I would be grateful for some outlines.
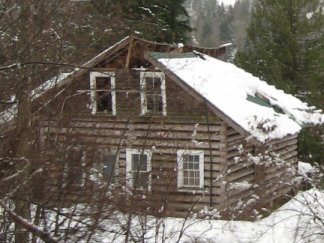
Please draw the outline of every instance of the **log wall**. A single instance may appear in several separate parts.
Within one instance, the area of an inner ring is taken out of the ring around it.
[[[284,160],[295,169],[297,152],[296,151],[296,136],[292,136],[279,141],[274,141],[265,146],[251,144],[239,133],[222,120],[208,110],[205,103],[194,98],[170,79],[166,79],[167,116],[140,116],[140,94],[139,69],[117,69],[108,63],[104,63],[100,66],[110,71],[115,70],[116,77],[116,90],[117,116],[101,113],[91,115],[90,107],[89,73],[82,75],[59,95],[46,104],[46,109],[42,109],[40,128],[41,140],[46,151],[57,146],[79,146],[86,151],[86,159],[85,164],[90,166],[98,160],[97,151],[106,149],[119,151],[119,182],[125,186],[126,168],[126,148],[149,149],[153,150],[152,165],[152,190],[148,196],[153,200],[145,200],[157,204],[156,209],[163,207],[166,214],[174,216],[186,216],[194,206],[196,210],[217,208],[237,215],[238,211],[246,211],[241,205],[260,206],[270,202],[288,192],[292,187],[285,182],[277,183],[278,178],[284,178],[291,179],[288,169],[283,169],[283,164],[267,167],[263,164],[257,165],[247,157],[267,151],[280,154],[280,159]],[[194,192],[177,189],[177,152],[181,149],[204,150],[204,190]],[[114,60],[115,65],[121,65],[125,62],[126,54],[119,60]]]
[[[153,150],[152,163],[152,191],[148,194],[155,204],[162,203],[167,215],[178,216],[186,216],[189,211],[197,211],[207,208],[224,208],[224,198],[225,188],[219,176],[225,164],[225,129],[224,122],[208,111],[204,103],[199,102],[194,99],[170,80],[166,79],[167,116],[140,116],[140,99],[139,70],[116,70],[116,92],[117,116],[112,116],[103,112],[92,116],[89,108],[90,100],[88,89],[89,81],[88,75],[80,76],[79,80],[65,90],[63,94],[55,99],[43,112],[42,120],[40,124],[44,150],[48,151],[52,148],[77,146],[86,150],[87,160],[83,162],[89,167],[98,160],[97,151],[106,149],[111,150],[119,149],[119,173],[118,180],[122,185],[126,185],[126,148],[147,149]],[[177,189],[177,151],[182,149],[204,150],[204,189],[193,192]],[[50,169],[62,173],[62,168],[55,167]],[[194,205],[195,210],[191,210]]]
[[[227,127],[227,168],[226,175],[227,217],[242,218],[248,218],[255,217],[251,211],[272,205],[275,200],[286,197],[286,195],[296,188],[296,181],[294,180],[297,170],[297,135],[289,136],[280,140],[276,140],[263,144],[252,144],[247,142],[245,138],[230,127]]]
[[[61,127],[58,122],[44,120],[41,124],[41,130],[45,141],[52,146],[54,142],[62,144],[68,143],[98,150],[108,148],[113,150],[119,148],[119,175],[121,183],[125,183],[126,171],[126,148],[149,149],[153,150],[152,161],[152,187],[151,196],[156,199],[157,198],[167,204],[168,211],[167,215],[185,216],[194,204],[196,210],[213,207],[219,208],[223,207],[221,198],[224,192],[221,180],[215,180],[223,169],[224,162],[223,151],[225,147],[221,141],[224,140],[225,132],[221,122],[214,122],[208,125],[205,123],[200,123],[173,121],[155,122],[149,123],[138,120],[134,121],[118,120],[112,120],[108,117],[104,120],[94,116],[80,119],[73,119],[70,123],[70,127]],[[181,149],[203,150],[205,163],[204,168],[204,190],[193,193],[192,191],[182,191],[177,188],[177,151]],[[92,153],[88,152],[89,157],[87,162],[89,165],[94,158]]]

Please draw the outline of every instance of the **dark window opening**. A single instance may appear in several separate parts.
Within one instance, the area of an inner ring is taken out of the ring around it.
[[[81,185],[83,184],[83,180],[82,159],[82,153],[80,149],[73,148],[68,151],[66,157],[66,161],[64,161],[64,176],[63,174],[64,180],[64,184],[65,186],[72,185]]]
[[[116,154],[108,151],[104,151],[103,154],[102,160],[103,164],[102,172],[103,176],[105,179],[114,180],[114,178],[116,175]]]
[[[135,188],[148,189],[149,185],[149,181],[148,162],[148,158],[146,154],[132,154],[132,161],[131,165],[132,173],[132,177],[134,181],[134,184]]]
[[[110,77],[97,77],[96,80],[96,89],[97,89],[96,93],[97,111],[100,112],[112,112],[112,104],[111,85],[111,81]]]

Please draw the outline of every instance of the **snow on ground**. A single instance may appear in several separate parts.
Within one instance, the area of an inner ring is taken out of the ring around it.
[[[146,228],[147,232],[144,236],[144,242],[197,242],[220,243],[290,243],[297,242],[304,243],[308,242],[317,243],[324,242],[324,236],[320,234],[324,234],[324,226],[322,220],[324,220],[324,192],[314,189],[305,192],[301,192],[294,198],[267,217],[255,222],[241,221],[207,220],[191,219],[187,221],[179,218],[168,218],[158,221],[158,219],[152,217]],[[101,235],[96,238],[105,243],[112,242],[124,242],[124,236],[118,235],[111,233],[105,233]],[[141,221],[134,218],[131,229],[134,237],[140,237],[142,232],[139,221]],[[115,228],[118,232],[118,224],[110,222],[104,223],[110,225],[110,229]],[[184,228],[182,238],[180,235],[181,228]],[[118,222],[120,223],[124,220],[119,216]],[[156,230],[157,221],[159,224],[159,231]],[[161,233],[164,228],[165,234]],[[111,227],[113,223],[114,227]]]

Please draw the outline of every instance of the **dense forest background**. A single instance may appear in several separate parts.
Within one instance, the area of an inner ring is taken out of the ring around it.
[[[216,47],[229,41],[233,44],[227,53],[226,60],[232,62],[253,74],[319,108],[324,108],[323,94],[324,90],[323,74],[324,66],[324,18],[322,0],[239,0],[232,6],[224,6],[216,0],[64,0],[49,1],[28,0],[0,0],[0,111],[12,112],[7,117],[15,116],[16,120],[13,128],[6,126],[6,116],[1,117],[0,136],[8,146],[1,155],[0,182],[0,206],[1,210],[0,225],[0,242],[36,242],[40,239],[45,242],[77,242],[81,240],[94,243],[94,236],[98,233],[111,230],[110,225],[100,225],[103,221],[110,218],[121,227],[115,235],[125,235],[126,243],[128,238],[133,236],[131,231],[133,218],[131,213],[122,221],[114,220],[114,209],[110,203],[111,197],[109,181],[103,183],[103,197],[93,198],[96,202],[82,209],[76,203],[70,213],[63,210],[64,201],[58,201],[62,206],[50,208],[46,205],[40,204],[32,206],[34,193],[42,183],[33,184],[33,179],[59,161],[63,169],[72,162],[68,155],[69,150],[58,143],[53,146],[58,152],[52,155],[42,151],[42,141],[34,140],[32,123],[35,119],[32,105],[39,93],[31,92],[46,80],[61,73],[74,70],[100,52],[128,35],[134,35],[153,41],[173,43],[190,43],[206,47]],[[299,153],[302,161],[314,161],[324,164],[324,129],[317,128],[312,130],[307,130],[300,136]],[[64,174],[68,177],[69,170],[62,173],[61,184],[63,195],[75,190],[66,186]],[[144,238],[149,221],[146,213],[141,220],[141,228]],[[156,221],[157,233],[162,226],[164,232],[164,222]],[[56,110],[45,110],[55,118],[59,116]],[[318,220],[323,226],[323,219],[316,215],[313,221]],[[78,191],[79,200],[84,196],[82,191]],[[40,149],[39,153],[34,152],[35,148]],[[11,129],[9,134],[5,129]]]
[[[324,27],[323,0],[293,0],[283,1],[261,0],[237,0],[233,6],[225,6],[216,0],[210,0],[200,1],[188,0],[186,7],[188,11],[193,29],[191,36],[192,42],[201,46],[214,47],[221,44],[231,42],[232,46],[227,50],[226,61],[233,62],[245,70],[279,88],[298,97],[304,101],[317,107],[323,109],[324,105],[323,97],[324,85],[323,79]],[[299,151],[300,159],[304,161],[324,163],[323,141],[324,135],[323,129],[317,128],[313,129],[305,129],[299,137]]]
[[[186,3],[186,7],[190,16],[190,19],[193,30],[191,37],[193,43],[207,47],[215,47],[218,45],[226,43],[232,43],[231,52],[228,57],[229,61],[233,61],[234,56],[237,50],[242,50],[246,47],[247,41],[247,30],[253,6],[253,0],[238,0],[233,6],[221,4],[216,0],[208,0],[202,1],[188,0]]]

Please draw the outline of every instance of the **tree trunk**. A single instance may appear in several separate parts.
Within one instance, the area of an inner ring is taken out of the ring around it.
[[[18,162],[17,169],[19,170],[23,168],[27,164],[25,164],[28,159],[30,152],[30,146],[29,146],[31,130],[31,109],[29,93],[27,88],[21,92],[19,99],[17,121],[16,135],[15,148],[15,152],[14,157],[18,158]],[[30,221],[30,185],[29,181],[30,169],[29,167],[22,170],[22,175],[18,178],[20,187],[17,191],[15,195],[15,213],[25,219]],[[29,234],[19,222],[15,222],[15,243],[24,243],[29,241]]]

